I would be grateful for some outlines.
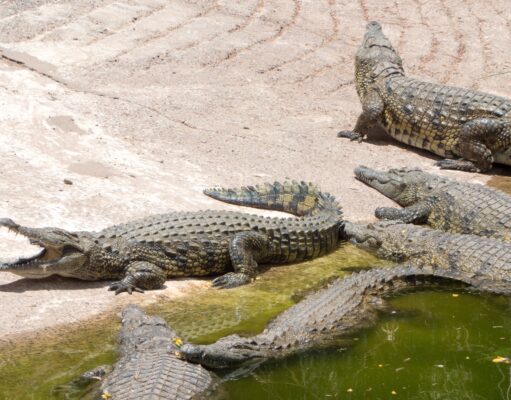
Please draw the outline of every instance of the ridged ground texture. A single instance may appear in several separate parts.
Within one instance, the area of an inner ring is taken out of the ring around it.
[[[52,225],[74,230],[92,230],[171,209],[189,211],[207,208],[227,208],[200,194],[203,188],[213,185],[236,186],[288,177],[314,182],[343,201],[346,219],[368,219],[377,204],[390,207],[393,203],[355,181],[351,172],[356,165],[371,160],[373,167],[397,167],[412,165],[433,169],[430,155],[382,141],[375,145],[342,142],[336,136],[336,131],[352,128],[361,108],[353,83],[354,57],[368,21],[378,19],[404,60],[407,74],[511,97],[509,82],[511,27],[507,0],[433,0],[429,1],[331,0],[252,0],[236,1],[214,0],[183,1],[143,0],[33,0],[0,2],[0,94],[2,133],[0,138],[1,180],[0,214],[28,226]],[[4,334],[53,325],[56,313],[67,323],[105,309],[116,300],[102,286],[59,282],[33,283],[13,282],[16,292],[0,291],[0,303],[13,305],[0,316],[0,333]],[[12,257],[27,248],[1,231],[0,257]],[[0,282],[12,284],[14,276],[5,277]],[[486,179],[478,174],[464,179]],[[60,287],[58,294],[48,289]],[[88,301],[90,307],[78,307]]]

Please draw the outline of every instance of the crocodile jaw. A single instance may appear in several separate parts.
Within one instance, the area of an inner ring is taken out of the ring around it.
[[[0,272],[10,272],[23,277],[34,279],[44,278],[53,275],[58,275],[68,277],[74,277],[74,271],[79,270],[84,266],[88,258],[81,249],[79,245],[79,238],[68,232],[55,228],[30,228],[24,227],[7,218],[1,218],[0,225],[17,234],[20,234],[28,238],[31,244],[41,247],[41,251],[32,257],[20,258],[16,262],[0,264]]]
[[[380,231],[376,229],[374,224],[357,224],[346,221],[345,223],[344,230],[345,237],[352,243],[358,246],[365,248],[369,250],[378,250],[380,247],[383,239],[379,237]]]
[[[353,170],[357,179],[374,188],[392,200],[397,201],[402,193],[407,188],[407,184],[393,176],[388,172],[374,170],[364,166],[359,166]]]
[[[356,74],[366,82],[364,83],[374,82],[374,80],[397,74],[404,75],[401,58],[396,52],[388,38],[383,34],[381,26],[378,22],[372,21],[367,24],[366,31],[363,41],[356,55]]]
[[[72,271],[79,269],[85,264],[86,258],[83,254],[72,254],[50,259],[45,258],[48,251],[47,249],[42,249],[41,253],[29,258],[22,258],[13,263],[0,264],[0,272],[9,272],[26,278],[35,279],[40,279],[48,277],[52,275],[58,275],[66,277],[75,277]]]

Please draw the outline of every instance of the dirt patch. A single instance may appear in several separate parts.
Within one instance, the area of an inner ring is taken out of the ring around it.
[[[70,165],[69,168],[70,171],[80,174],[100,178],[107,178],[110,176],[117,174],[112,170],[106,166],[98,162],[88,161],[89,162],[75,163]]]
[[[78,126],[71,116],[58,115],[60,116],[55,116],[48,118],[48,122],[50,125],[67,133],[72,132],[80,134],[86,134],[86,132]]]

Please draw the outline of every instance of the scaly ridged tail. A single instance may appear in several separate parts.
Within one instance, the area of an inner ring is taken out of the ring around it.
[[[321,192],[319,188],[311,183],[293,181],[281,183],[277,182],[272,184],[268,183],[256,186],[249,186],[238,188],[216,188],[204,190],[204,194],[213,198],[227,203],[264,209],[282,211],[298,216],[314,215],[320,212],[329,212],[338,215],[340,220],[342,216],[342,211],[340,206],[335,197],[328,193]]]

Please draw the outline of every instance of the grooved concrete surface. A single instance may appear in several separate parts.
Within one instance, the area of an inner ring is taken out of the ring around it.
[[[196,210],[206,208],[232,208],[202,196],[201,189],[217,184],[233,186],[286,178],[312,180],[337,196],[344,206],[347,219],[371,219],[374,206],[393,203],[353,179],[352,168],[361,163],[375,167],[419,166],[432,170],[435,157],[385,139],[369,145],[337,140],[336,131],[352,127],[361,108],[353,84],[353,59],[368,20],[379,20],[403,58],[408,74],[510,96],[511,48],[510,10],[507,0],[402,0],[398,1],[352,0],[94,0],[0,1],[0,215],[31,226],[55,226],[79,230],[97,229],[136,217],[173,210]],[[113,297],[103,283],[88,283],[57,279],[41,282],[25,281],[6,273],[0,276],[0,336],[76,321],[130,301],[153,301],[163,294],[170,297],[186,291],[190,285],[202,285],[199,281],[168,282],[166,290],[143,295]],[[2,230],[0,234],[0,259],[31,252],[27,244]],[[447,175],[484,182],[484,176],[451,172]]]

